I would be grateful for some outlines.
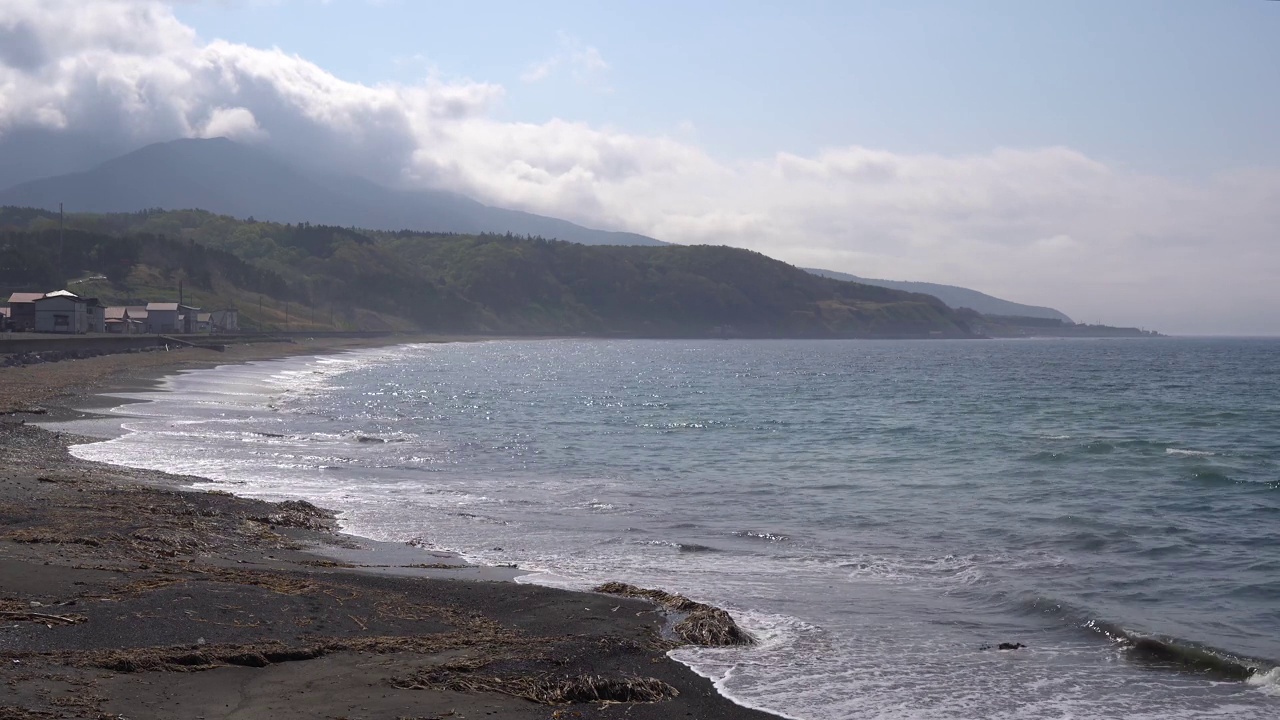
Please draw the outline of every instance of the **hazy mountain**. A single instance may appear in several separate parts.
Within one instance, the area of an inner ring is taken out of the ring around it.
[[[910,292],[927,294],[936,297],[953,309],[966,307],[986,315],[1016,316],[1054,319],[1069,323],[1073,322],[1066,314],[1052,308],[1027,305],[1001,299],[968,288],[923,282],[899,281],[863,278],[845,273],[820,269],[806,268],[809,272],[826,277]]]
[[[554,218],[488,206],[461,195],[442,191],[404,191],[383,187],[364,179],[301,169],[257,148],[220,138],[179,140],[151,145],[105,162],[88,171],[25,182],[0,192],[0,204],[55,209],[61,201],[67,209],[82,212],[129,212],[153,208],[176,209],[202,209],[228,215],[281,222],[322,224],[383,230],[410,230],[465,233],[510,233],[605,245],[665,245],[660,241],[638,234],[595,230]]]
[[[136,145],[120,146],[107,139],[91,133],[70,133],[40,128],[21,127],[8,129],[0,135],[0,189],[35,179],[82,171],[123,153]]]

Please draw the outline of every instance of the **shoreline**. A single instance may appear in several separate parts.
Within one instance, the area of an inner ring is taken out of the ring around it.
[[[199,479],[80,460],[67,453],[70,445],[93,440],[34,426],[23,421],[57,422],[86,416],[75,409],[123,384],[144,385],[186,369],[417,342],[432,338],[388,337],[376,341],[292,343],[215,352],[195,349],[83,359],[0,371],[0,451],[4,469],[0,471],[0,601],[0,680],[14,691],[0,705],[0,717],[126,716],[130,717],[472,717],[490,713],[505,717],[549,718],[559,707],[582,717],[777,718],[736,704],[717,692],[711,681],[668,656],[670,618],[648,601],[507,582],[515,573],[459,563],[459,558],[338,533],[332,513],[300,501],[270,502],[190,489]],[[567,705],[540,704],[529,699],[578,702]],[[100,406],[116,407],[128,401],[112,399]]]

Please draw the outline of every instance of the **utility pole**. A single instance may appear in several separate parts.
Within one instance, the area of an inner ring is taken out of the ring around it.
[[[63,252],[64,248],[64,212],[63,203],[59,203],[59,232],[58,255],[58,262],[59,270],[63,272],[64,260]]]

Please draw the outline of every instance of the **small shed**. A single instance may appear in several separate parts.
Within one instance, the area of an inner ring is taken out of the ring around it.
[[[230,309],[218,310],[211,313],[212,332],[225,333],[234,333],[239,332],[238,315],[238,310],[234,308],[228,308]]]
[[[173,303],[150,303],[146,306],[147,318],[147,332],[163,334],[184,333],[191,333],[195,332],[197,308],[190,307],[175,302]]]
[[[180,332],[178,303],[148,303],[145,308],[147,313],[146,326],[146,332],[160,334]]]
[[[139,332],[147,332],[147,320],[149,315],[146,306],[126,306],[128,316],[131,321],[137,321],[141,327]]]
[[[145,322],[146,314],[145,308],[121,306],[113,306],[104,308],[104,320],[105,332],[113,334],[137,334],[146,332]]]
[[[24,293],[13,293],[9,299],[9,316],[11,325],[14,330],[23,330],[30,331],[35,329],[35,302],[44,297],[45,293]]]

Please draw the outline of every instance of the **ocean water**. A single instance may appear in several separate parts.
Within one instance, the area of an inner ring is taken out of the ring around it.
[[[677,591],[728,608],[762,642],[754,648],[678,650],[675,654],[739,702],[796,718],[1280,718],[1280,491],[1280,340],[1160,340],[821,342],[541,340],[419,345],[184,372],[119,409],[126,435],[73,449],[80,457],[208,477],[208,486],[269,498],[302,497],[339,511],[346,530],[380,540],[421,542],[483,562],[516,563],[530,573],[520,580],[578,589],[615,579]],[[984,649],[1000,641],[1026,644],[1015,652]]]

